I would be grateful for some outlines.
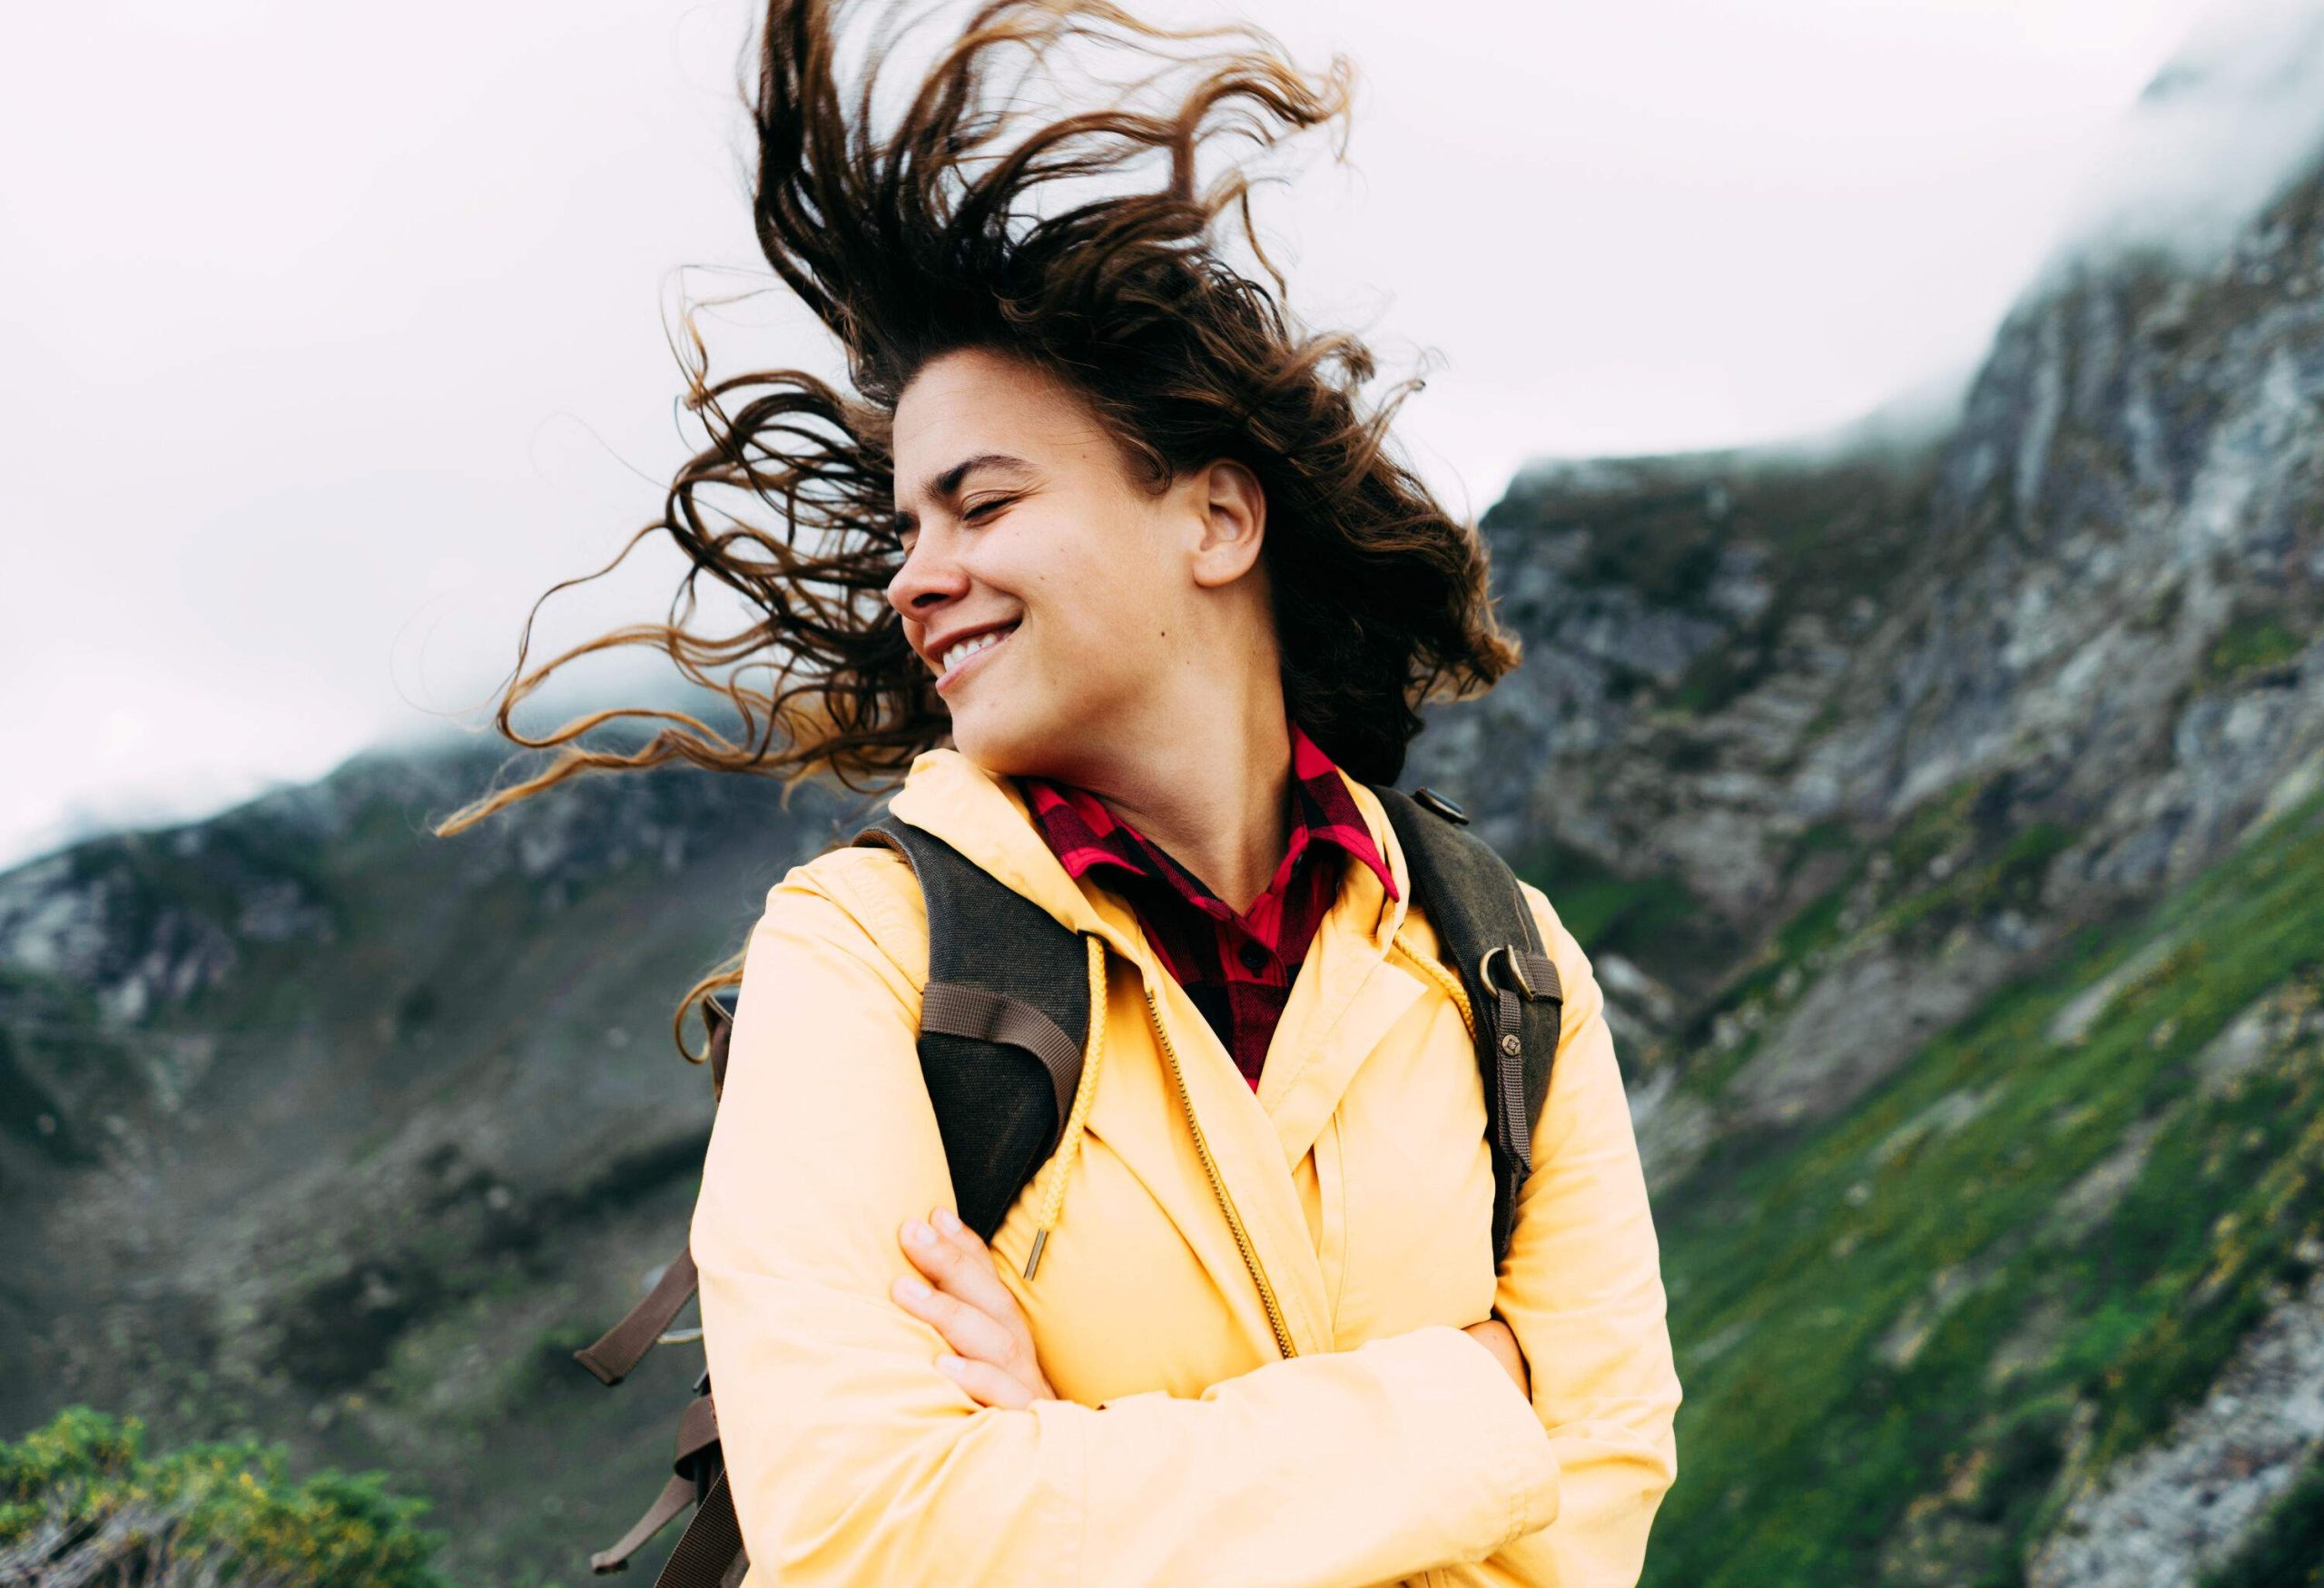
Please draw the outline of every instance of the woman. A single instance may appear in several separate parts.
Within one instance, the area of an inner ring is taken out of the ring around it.
[[[661,528],[759,611],[753,628],[722,640],[651,630],[681,666],[764,656],[779,676],[769,695],[728,686],[752,732],[731,741],[686,718],[633,756],[580,748],[498,804],[581,770],[668,760],[880,784],[905,771],[892,814],[935,834],[1091,942],[1092,1036],[1064,1141],[987,1244],[960,1226],[915,1047],[929,928],[911,869],[888,850],[844,848],[796,867],[773,889],[742,959],[740,1010],[691,1238],[726,1468],[755,1583],[1612,1584],[1637,1580],[1654,1510],[1675,1475],[1673,1372],[1655,1238],[1621,1083],[1590,962],[1538,890],[1523,890],[1566,990],[1563,1031],[1506,1262],[1493,1267],[1492,1163],[1465,1009],[1372,784],[1397,777],[1424,697],[1486,688],[1517,660],[1489,611],[1482,547],[1384,447],[1392,403],[1365,414],[1361,344],[1298,331],[1273,292],[1226,263],[1227,210],[1259,260],[1236,168],[1198,187],[1196,157],[1221,129],[1258,143],[1344,116],[1347,71],[1303,76],[1256,31],[1165,34],[1094,0],[993,0],[938,54],[884,133],[871,124],[881,47],[851,89],[823,0],[772,0],[755,99],[758,232],[773,268],[841,340],[853,391],[787,371],[695,387],[715,439],[680,477]],[[1075,61],[1143,74],[1090,110],[1031,116],[1011,72]]]

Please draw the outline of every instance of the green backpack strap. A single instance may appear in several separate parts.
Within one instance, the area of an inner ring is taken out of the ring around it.
[[[1531,1167],[1531,1135],[1548,1090],[1561,1025],[1562,989],[1556,965],[1546,952],[1514,873],[1490,844],[1465,830],[1468,819],[1457,804],[1424,788],[1411,796],[1384,785],[1372,785],[1397,835],[1413,883],[1412,906],[1422,910],[1436,931],[1444,957],[1459,976],[1473,1011],[1477,1056],[1486,1104],[1496,1180],[1492,1235],[1496,1267],[1504,1258],[1515,1227],[1517,1199]]]

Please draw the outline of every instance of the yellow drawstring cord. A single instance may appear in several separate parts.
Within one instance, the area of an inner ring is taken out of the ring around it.
[[[1033,1279],[1049,1233],[1060,1218],[1067,1178],[1080,1146],[1103,1056],[1108,986],[1105,944],[1099,935],[1086,934],[1090,996],[1088,1041],[1082,1070],[1072,1106],[1059,1144],[1048,1167],[1048,1181],[1042,1195],[1041,1210],[1023,1277]]]
[[[1399,930],[1393,939],[1393,945],[1403,951],[1408,958],[1443,989],[1454,1003],[1472,1041],[1475,1039],[1475,1020],[1466,991],[1458,977],[1435,958],[1416,953]]]

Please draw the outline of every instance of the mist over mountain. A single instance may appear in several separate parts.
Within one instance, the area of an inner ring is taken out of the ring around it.
[[[1404,781],[1450,791],[1561,910],[1605,982],[1656,1204],[1681,1376],[1680,1476],[1658,1523],[1646,1580],[1665,1584],[2296,1583],[2324,1552],[2324,172],[2296,133],[2319,54],[2316,31],[2270,34],[2272,54],[2196,50],[2156,81],[2151,112],[2240,94],[2276,118],[2270,160],[2213,248],[2189,252],[2122,227],[2082,233],[2017,303],[1955,403],[1911,405],[1787,447],[1545,463],[1521,474],[1484,518],[1501,611],[1526,644],[1524,666],[1482,701],[1433,708]],[[425,829],[492,780],[501,752],[473,745],[370,755],[208,821],[88,840],[0,876],[0,1336],[21,1370],[0,1383],[0,1430],[15,1433],[73,1401],[135,1413],[183,1437],[247,1429],[435,1495],[453,1572],[475,1582],[573,1581],[651,1495],[699,1355],[672,1346],[610,1396],[568,1361],[683,1245],[712,1102],[668,1031],[677,996],[742,942],[768,886],[867,814],[852,796],[679,771],[576,780],[450,840]]]

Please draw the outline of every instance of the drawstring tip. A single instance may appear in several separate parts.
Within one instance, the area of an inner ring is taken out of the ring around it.
[[[1048,1164],[1049,1181],[1040,1204],[1039,1220],[1022,1276],[1029,1281],[1034,1277],[1051,1227],[1061,1215],[1066,1183],[1071,1163],[1083,1151],[1084,1129],[1103,1055],[1107,970],[1105,943],[1098,933],[1086,933],[1090,995],[1089,1030],[1085,1050],[1085,1061],[1059,1143]]]

